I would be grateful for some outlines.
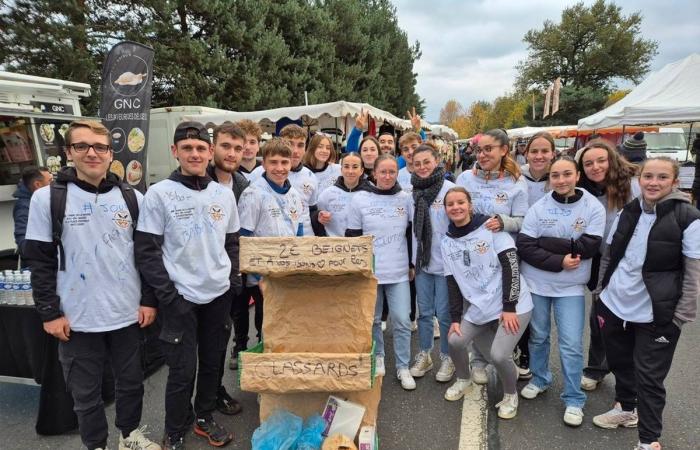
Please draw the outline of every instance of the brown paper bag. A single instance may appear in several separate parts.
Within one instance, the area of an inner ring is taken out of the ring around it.
[[[265,353],[285,353],[304,352],[327,353],[369,353],[372,345],[372,328],[376,299],[377,279],[355,274],[328,277],[314,275],[299,275],[291,277],[268,278],[263,280],[261,287],[264,299],[263,330]]]

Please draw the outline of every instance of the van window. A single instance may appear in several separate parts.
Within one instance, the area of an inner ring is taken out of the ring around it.
[[[26,166],[37,165],[35,147],[32,137],[29,119],[18,119],[14,117],[4,117],[0,116],[0,185],[12,185],[17,184],[21,177],[21,171]]]
[[[661,132],[659,133],[646,133],[644,137],[647,144],[647,151],[661,150],[665,151],[672,150],[679,150],[683,151],[687,149],[686,133],[665,133]]]

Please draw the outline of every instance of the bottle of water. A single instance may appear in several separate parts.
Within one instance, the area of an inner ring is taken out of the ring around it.
[[[16,305],[16,294],[18,290],[17,284],[15,281],[15,277],[13,273],[10,273],[8,277],[6,274],[6,279],[5,284],[7,291],[8,295],[7,300],[8,298],[7,304],[12,305]]]
[[[24,299],[24,305],[34,305],[33,299],[33,295],[31,283],[31,275],[29,271],[23,271],[22,278],[23,276],[23,288],[22,288]]]
[[[34,293],[32,287],[32,273],[26,269],[23,273],[25,277],[24,281],[27,286],[27,290],[25,293],[27,297],[25,300],[25,305],[34,305]]]
[[[0,272],[0,305],[6,304],[7,302],[7,298],[5,284],[5,276],[3,272]]]

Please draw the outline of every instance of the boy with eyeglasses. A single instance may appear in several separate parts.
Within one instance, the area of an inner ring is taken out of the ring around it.
[[[108,428],[102,400],[102,377],[105,361],[110,360],[114,374],[116,390],[116,426],[120,430],[119,449],[136,449],[159,450],[160,446],[146,438],[139,426],[142,411],[143,381],[140,348],[140,329],[151,324],[155,320],[157,302],[146,285],[142,283],[134,261],[133,229],[136,224],[118,177],[108,171],[113,157],[109,130],[97,121],[83,120],[71,123],[65,136],[67,157],[75,164],[58,172],[55,183],[65,189],[65,214],[60,235],[53,236],[52,196],[59,192],[55,186],[40,187],[32,197],[23,256],[32,269],[33,296],[45,331],[59,340],[59,355],[67,388],[71,392],[82,442],[90,450],[107,448]],[[142,194],[135,193],[137,203],[142,201]]]

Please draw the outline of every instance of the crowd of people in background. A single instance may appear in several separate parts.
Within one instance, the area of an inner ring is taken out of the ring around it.
[[[234,440],[229,426],[214,418],[213,411],[234,416],[242,408],[226,389],[226,368],[238,369],[238,353],[249,348],[249,305],[255,303],[254,327],[262,340],[263,301],[259,275],[238,273],[239,237],[373,236],[377,290],[373,329],[377,376],[388,374],[383,332],[387,319],[392,336],[396,377],[404,390],[416,390],[418,380],[433,371],[436,382],[447,383],[444,399],[459,401],[472,383],[488,384],[488,366],[495,368],[504,396],[497,404],[499,418],[510,419],[519,414],[519,397],[530,401],[549,389],[554,378],[549,366],[553,315],[561,366],[563,423],[575,427],[583,423],[586,397],[609,372],[616,378],[612,408],[592,418],[600,428],[639,427],[638,450],[659,450],[665,397],[664,385],[683,324],[695,320],[700,284],[700,212],[678,188],[678,162],[667,158],[638,158],[644,135],[625,139],[621,150],[602,138],[592,139],[580,150],[559,156],[552,136],[544,131],[514,143],[503,129],[488,130],[460,151],[456,180],[452,163],[420,127],[420,117],[412,113],[413,130],[399,136],[391,129],[380,129],[376,137],[365,132],[368,117],[360,114],[341,149],[332,137],[291,124],[261,147],[262,128],[252,121],[226,122],[209,131],[199,122],[182,122],[175,131],[171,151],[180,167],[141,196],[109,171],[113,155],[110,132],[98,122],[74,121],[66,134],[66,152],[73,166],[61,170],[52,184],[43,167],[24,174],[22,199],[30,200],[25,236],[17,236],[24,262],[30,266],[36,305],[47,332],[60,340],[59,353],[67,385],[73,397],[82,440],[89,450],[106,448],[108,427],[101,398],[102,362],[109,359],[116,377],[116,417],[120,449],[184,449],[189,429],[218,448]],[[169,370],[165,391],[164,436],[160,444],[148,438],[140,427],[144,378],[139,362],[139,331],[160,315],[162,341]],[[588,318],[591,340],[585,362],[586,295],[593,299]],[[417,327],[417,347],[412,349],[411,332]],[[233,354],[225,351],[233,333]],[[55,209],[64,209],[57,227]],[[528,381],[518,394],[517,380]]]

